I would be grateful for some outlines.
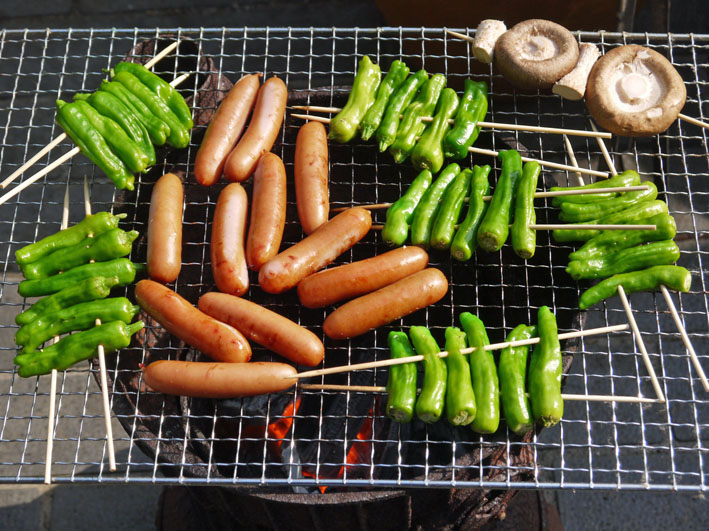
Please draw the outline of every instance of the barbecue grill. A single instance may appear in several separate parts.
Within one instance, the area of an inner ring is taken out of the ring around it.
[[[661,294],[632,294],[630,301],[667,403],[568,402],[561,425],[518,437],[502,427],[495,436],[483,436],[444,424],[396,426],[384,416],[382,392],[293,390],[248,400],[215,401],[170,397],[146,391],[138,364],[161,358],[198,359],[202,356],[150,324],[131,347],[107,358],[113,413],[125,430],[115,430],[118,472],[107,472],[96,365],[80,364],[60,375],[54,445],[73,452],[73,460],[53,464],[55,482],[141,482],[251,486],[307,492],[328,487],[336,490],[379,487],[571,488],[709,490],[709,395],[702,387]],[[179,88],[201,108],[190,146],[184,151],[161,150],[156,167],[136,180],[136,192],[121,193],[83,156],[72,159],[0,207],[0,482],[42,482],[49,387],[47,378],[20,379],[12,365],[14,316],[32,303],[16,295],[20,277],[13,251],[59,229],[65,187],[70,191],[70,224],[83,218],[82,178],[89,177],[93,211],[127,212],[125,225],[142,233],[130,258],[145,261],[147,218],[152,183],[167,170],[185,176],[183,271],[172,288],[191,301],[215,287],[208,261],[211,220],[222,183],[206,190],[195,183],[190,169],[216,99],[200,98],[200,89],[214,76],[210,86],[225,89],[245,73],[260,72],[281,77],[289,87],[289,104],[343,105],[360,56],[367,53],[386,70],[393,59],[403,59],[412,67],[446,74],[449,85],[459,90],[470,75],[488,81],[490,89],[489,121],[583,129],[590,129],[584,103],[566,101],[549,93],[524,94],[513,91],[500,76],[474,61],[466,44],[447,36],[442,29],[406,28],[357,29],[205,28],[200,29],[3,31],[0,37],[0,175],[4,178],[60,133],[53,120],[55,99],[95,89],[108,69],[143,40],[175,37],[194,45],[179,48],[180,58],[198,64],[200,57],[211,58],[210,71],[190,78]],[[431,262],[450,279],[450,293],[436,305],[349,342],[326,339],[321,325],[329,309],[311,310],[301,307],[294,292],[276,296],[259,291],[254,275],[248,297],[308,327],[326,342],[325,367],[389,358],[385,339],[390,330],[421,324],[430,327],[438,340],[463,310],[480,314],[493,341],[500,341],[516,324],[535,321],[537,307],[548,304],[558,317],[560,331],[627,323],[626,314],[617,297],[580,313],[576,302],[583,288],[563,272],[572,246],[555,243],[548,233],[539,232],[536,256],[525,263],[507,246],[494,255],[478,251],[468,263],[457,262],[444,253],[431,252]],[[704,262],[709,252],[709,160],[706,130],[678,121],[665,133],[648,139],[617,139],[608,145],[618,168],[634,168],[657,184],[678,224],[679,264],[693,272],[691,292],[672,296],[703,366],[709,370],[709,357],[702,348],[709,337],[709,296]],[[631,331],[565,341],[565,392],[655,398],[653,386]],[[400,196],[417,173],[409,164],[397,165],[372,142],[330,146],[332,207],[392,201]],[[707,120],[709,36],[579,32],[579,40],[597,43],[604,52],[617,44],[642,44],[668,56],[688,87],[684,114]],[[558,135],[483,130],[476,146],[494,149],[516,148],[535,158],[571,164],[563,139]],[[301,123],[288,112],[274,149],[292,176],[296,133]],[[386,368],[316,378],[309,383],[385,385]],[[577,137],[570,139],[579,165],[607,170],[596,140]],[[377,234],[372,233],[337,261],[337,265],[381,253],[386,248]],[[285,246],[303,238],[289,181]],[[543,171],[540,187],[578,183],[575,173]],[[556,222],[557,212],[548,200],[536,201],[538,223]],[[181,73],[180,61],[157,65],[156,71],[171,79]],[[64,142],[34,167],[38,170],[71,148]],[[254,359],[277,360],[271,353],[255,347]],[[474,163],[490,163],[498,174],[499,161],[476,155]]]

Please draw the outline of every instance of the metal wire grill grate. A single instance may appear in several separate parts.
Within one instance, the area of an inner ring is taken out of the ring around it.
[[[455,486],[706,490],[709,479],[709,403],[660,294],[636,294],[630,299],[668,404],[568,402],[562,424],[523,441],[502,429],[496,438],[483,438],[461,429],[392,427],[377,407],[379,394],[291,390],[286,396],[302,403],[294,413],[276,396],[265,398],[258,409],[238,401],[175,400],[141,390],[138,363],[162,357],[192,356],[176,339],[160,337],[157,329],[148,328],[145,341],[151,348],[135,347],[118,352],[110,364],[114,413],[118,472],[107,472],[100,395],[88,363],[60,374],[55,441],[54,481],[93,481],[264,484],[272,486]],[[393,59],[403,59],[412,67],[447,74],[449,86],[460,89],[467,76],[489,81],[491,121],[589,129],[584,105],[549,94],[520,94],[508,88],[503,79],[475,62],[464,43],[450,38],[440,29],[335,29],[247,28],[229,29],[3,31],[0,36],[0,173],[4,178],[60,133],[53,121],[55,99],[97,87],[107,69],[140,40],[171,35],[194,41],[200,53],[212,57],[217,73],[234,81],[247,72],[281,76],[291,90],[291,101],[341,106],[361,54],[368,54],[386,70]],[[59,229],[64,189],[71,188],[70,224],[83,218],[82,179],[90,176],[93,210],[128,211],[127,226],[145,234],[152,182],[168,169],[186,174],[183,269],[173,288],[192,301],[213,288],[208,249],[210,222],[221,186],[206,190],[193,183],[191,166],[205,127],[197,127],[185,152],[160,152],[158,166],[138,179],[135,193],[120,195],[83,155],[72,159],[0,208],[0,482],[42,481],[49,386],[48,378],[22,380],[13,369],[15,315],[32,303],[16,295],[20,276],[13,257],[16,249]],[[564,271],[570,246],[558,244],[542,232],[535,258],[524,263],[507,248],[491,256],[481,252],[463,265],[438,252],[430,260],[451,280],[451,291],[437,306],[349,342],[333,342],[323,336],[322,323],[328,310],[301,309],[294,294],[267,296],[253,283],[249,297],[309,327],[326,342],[325,366],[388,358],[387,331],[425,323],[439,340],[463,310],[481,314],[493,341],[500,340],[518,323],[535,321],[537,307],[546,304],[558,315],[562,328],[626,323],[626,315],[616,298],[579,316],[575,304],[582,289]],[[709,165],[706,130],[680,122],[658,137],[609,145],[618,167],[634,167],[657,184],[678,224],[679,263],[694,273],[691,293],[672,296],[705,368],[709,307],[705,263],[709,249]],[[566,347],[576,352],[565,383],[565,392],[655,396],[631,333],[583,339]],[[397,166],[371,142],[330,146],[332,206],[391,201],[399,197],[416,173],[407,165]],[[688,96],[684,113],[706,121],[709,36],[582,33],[579,40],[598,43],[604,52],[619,42],[651,46],[671,59],[686,82]],[[515,145],[540,159],[570,163],[560,136],[485,131],[477,145],[497,149]],[[531,463],[479,460],[472,469],[466,456],[502,445],[510,454],[531,451]],[[300,123],[287,117],[276,150],[292,176],[295,138]],[[595,140],[571,138],[579,165],[606,168]],[[386,369],[323,379],[318,382],[381,385],[386,381]],[[385,250],[377,235],[371,234],[337,263],[368,257]],[[284,246],[302,238],[290,186]],[[574,174],[543,172],[543,186],[577,181]],[[540,200],[536,212],[540,223],[556,221],[555,209]],[[333,475],[328,471],[343,467],[353,446],[367,455]],[[38,170],[71,148],[66,142],[34,166]],[[131,257],[138,262],[145,259],[145,240],[139,240]],[[292,424],[282,435],[266,427],[278,421]],[[182,87],[193,94],[199,86],[193,77]],[[354,443],[364,421],[372,428]],[[256,349],[256,359],[272,359],[269,353]],[[498,162],[477,157],[475,163],[492,163],[497,174]],[[381,459],[380,448],[386,448],[392,459]],[[273,445],[291,449],[276,456]]]

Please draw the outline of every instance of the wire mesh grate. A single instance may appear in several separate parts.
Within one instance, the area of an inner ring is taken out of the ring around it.
[[[119,472],[108,473],[99,390],[90,364],[79,365],[60,375],[57,402],[54,481],[169,482],[281,486],[390,487],[400,486],[517,487],[707,490],[709,400],[696,375],[661,294],[633,294],[630,299],[667,404],[568,402],[562,424],[521,440],[503,428],[493,439],[436,425],[414,429],[391,425],[381,411],[382,393],[292,390],[279,397],[270,395],[257,404],[178,399],[147,392],[141,384],[138,362],[196,356],[176,339],[161,336],[158,328],[148,327],[141,345],[122,350],[108,361]],[[246,72],[280,76],[290,88],[290,103],[343,105],[359,57],[366,53],[386,70],[393,59],[404,59],[411,68],[446,74],[449,85],[459,90],[468,76],[487,80],[490,88],[489,121],[589,129],[585,106],[544,93],[523,94],[510,89],[501,77],[472,58],[468,46],[437,29],[411,28],[350,29],[242,28],[4,31],[0,35],[0,174],[4,178],[60,133],[53,120],[55,100],[97,87],[104,73],[142,39],[177,37],[195,42],[197,53],[213,58],[214,74],[236,80]],[[204,127],[195,128],[190,146],[182,152],[160,151],[157,167],[137,179],[135,193],[122,194],[83,156],[75,157],[0,207],[0,482],[40,482],[43,477],[49,378],[20,379],[13,368],[15,315],[32,303],[16,294],[20,277],[13,251],[59,229],[65,186],[70,190],[70,224],[83,218],[82,177],[89,176],[93,209],[129,213],[126,226],[145,234],[152,182],[168,170],[185,176],[183,269],[173,288],[192,302],[215,286],[209,265],[210,222],[221,185],[203,190],[190,175]],[[566,330],[626,323],[622,306],[615,298],[580,315],[576,298],[586,286],[573,282],[564,270],[569,247],[540,232],[536,257],[523,262],[506,246],[499,254],[478,253],[464,265],[441,253],[431,253],[431,264],[441,269],[452,283],[449,294],[435,306],[352,341],[332,342],[323,335],[322,323],[329,310],[310,310],[300,307],[294,293],[272,296],[260,292],[253,277],[249,297],[308,327],[324,340],[327,350],[325,367],[388,358],[387,331],[417,324],[429,326],[438,340],[463,310],[481,314],[493,341],[500,340],[519,322],[535,322],[537,307],[549,304]],[[707,345],[709,304],[705,263],[709,249],[709,165],[706,130],[679,121],[663,134],[647,139],[616,139],[608,145],[618,168],[635,168],[657,184],[677,222],[680,263],[694,274],[690,294],[671,294],[705,369],[709,364],[701,346]],[[566,343],[574,359],[566,375],[565,392],[654,397],[652,385],[630,331]],[[396,165],[371,142],[330,146],[332,206],[392,201],[399,197],[416,174],[409,165]],[[648,45],[671,59],[688,86],[685,114],[705,120],[709,112],[706,96],[709,36],[599,33],[581,32],[578,39],[599,44],[604,52],[621,42]],[[515,147],[541,159],[571,164],[561,136],[499,130],[480,134],[479,146],[494,149]],[[291,177],[298,122],[288,115],[275,149]],[[580,166],[606,169],[596,140],[576,137],[570,139]],[[313,383],[384,385],[386,368],[319,379]],[[365,258],[385,251],[377,235],[371,234],[336,262]],[[291,182],[284,246],[302,239]],[[578,182],[575,173],[543,172],[543,186]],[[555,222],[556,212],[548,201],[537,202],[538,223]],[[33,166],[39,170],[71,148],[66,141]],[[145,237],[137,241],[131,259],[145,260]],[[185,95],[195,94],[199,87],[195,77],[184,83]],[[497,176],[498,162],[477,156],[474,163],[490,163]],[[255,348],[255,359],[272,359],[269,352]],[[501,449],[507,458],[488,458]]]

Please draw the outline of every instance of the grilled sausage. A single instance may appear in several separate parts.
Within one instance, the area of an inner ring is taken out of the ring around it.
[[[308,308],[317,308],[369,293],[399,280],[425,268],[428,263],[428,254],[418,246],[409,246],[396,249],[374,257],[318,272],[306,278],[298,284],[297,290],[301,303]]]
[[[357,336],[428,306],[438,301],[447,293],[448,283],[445,276],[438,269],[429,268],[413,274],[381,289],[348,302],[331,313],[324,321],[323,328],[327,336],[334,339],[343,339]]]
[[[238,183],[232,183],[225,187],[220,194],[217,202],[213,221],[211,243],[211,265],[216,284],[220,291],[240,296],[248,290],[249,284],[248,272],[244,252],[244,244],[248,206],[247,194],[242,186]]]
[[[294,179],[298,216],[304,232],[309,235],[328,220],[329,214],[328,169],[328,155],[327,134],[323,123],[312,121],[301,126],[297,136],[294,163]]]
[[[267,153],[262,156],[257,165],[254,177],[250,220],[246,248],[246,261],[249,268],[258,271],[263,264],[272,258],[278,253],[285,225],[286,209],[286,174],[282,159],[273,153]]]
[[[202,143],[196,155],[194,169],[194,173],[197,180],[201,185],[209,186],[215,183],[222,174],[227,158],[233,149],[242,133],[247,119],[256,99],[260,83],[259,74],[251,74],[243,77],[234,85],[217,109],[215,114],[205,133]]]
[[[184,195],[181,179],[172,173],[166,173],[155,183],[151,196],[148,227],[147,264],[149,277],[160,282],[166,283],[174,281],[179,274],[181,267],[183,201]]]
[[[365,236],[371,227],[371,213],[367,210],[359,207],[355,207],[344,211],[320,227],[312,234],[291,247],[285,250],[263,265],[259,272],[259,283],[262,289],[269,293],[280,293],[288,290],[295,286],[305,277],[323,268]]]
[[[271,149],[280,129],[284,116],[287,99],[287,88],[284,82],[275,76],[266,81],[259,90],[252,118],[246,131],[228,157],[224,170],[225,176],[230,180],[240,182],[246,180],[253,172],[260,157]]]
[[[199,306],[200,310],[220,321],[232,325],[249,339],[273,351],[298,364],[309,366],[319,365],[324,356],[324,346],[318,337],[312,332],[292,321],[276,313],[250,301],[222,293],[212,292],[204,294],[199,300]]]
[[[296,383],[294,368],[287,364],[264,362],[236,363],[195,362],[172,360],[157,360],[143,369],[144,381],[152,390],[166,394],[195,397],[220,399],[274,393],[288,389]]]
[[[211,358],[217,361],[238,363],[248,361],[251,356],[251,349],[249,344],[242,334],[232,327],[213,318],[203,313],[175,292],[159,283],[149,280],[142,280],[136,284],[135,294],[136,299],[141,308],[164,327],[168,331]]]

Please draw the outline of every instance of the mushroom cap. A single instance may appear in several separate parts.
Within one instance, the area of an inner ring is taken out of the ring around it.
[[[508,81],[518,88],[532,90],[552,87],[554,83],[573,69],[577,62],[579,54],[578,43],[572,34],[564,27],[551,21],[540,19],[530,19],[517,24],[501,36],[496,43],[494,57],[496,67]]]
[[[683,80],[671,63],[661,54],[651,49],[637,45],[625,45],[613,49],[598,60],[590,73],[586,94],[586,102],[590,114],[599,125],[616,135],[623,136],[650,136],[663,132],[675,121],[685,102],[686,90]]]

